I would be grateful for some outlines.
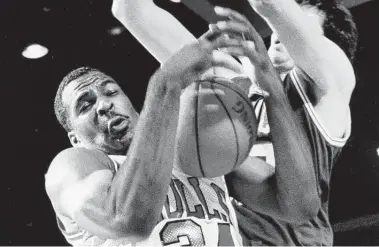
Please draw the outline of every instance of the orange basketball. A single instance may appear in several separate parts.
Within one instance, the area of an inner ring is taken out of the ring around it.
[[[215,177],[224,175],[230,172],[241,164],[247,157],[256,140],[257,126],[257,122],[253,107],[247,95],[236,85],[229,80],[218,77],[213,78],[193,83],[185,89],[181,96],[180,110],[178,128],[177,142],[179,165],[183,172],[191,176],[202,177]]]

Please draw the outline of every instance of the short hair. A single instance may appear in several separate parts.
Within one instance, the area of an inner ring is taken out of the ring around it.
[[[355,57],[355,53],[357,49],[358,38],[358,34],[355,22],[354,23],[353,17],[349,10],[338,0],[296,0],[296,2],[302,6],[306,6],[315,7],[319,10],[322,11],[325,16],[323,27],[324,35],[329,39],[339,46],[345,53],[352,63]]]
[[[69,118],[67,109],[62,100],[62,97],[64,89],[73,81],[91,72],[98,72],[102,73],[102,72],[96,69],[88,67],[81,67],[79,68],[74,70],[68,73],[63,79],[60,84],[56,93],[55,99],[54,102],[54,109],[56,117],[61,126],[68,132],[72,130],[72,127]]]

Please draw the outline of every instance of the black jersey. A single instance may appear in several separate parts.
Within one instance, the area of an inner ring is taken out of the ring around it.
[[[333,234],[328,215],[328,204],[330,188],[330,182],[332,167],[339,155],[350,134],[350,123],[347,123],[348,128],[343,138],[332,138],[322,124],[315,111],[300,82],[300,78],[295,71],[294,69],[284,80],[284,88],[291,106],[294,110],[302,125],[311,145],[312,156],[314,160],[318,194],[322,203],[320,210],[315,218],[301,225],[295,225],[285,222],[277,220],[269,216],[251,210],[235,200],[234,204],[236,211],[241,233],[250,241],[244,244],[259,245],[326,245],[330,246],[333,242]],[[308,80],[310,79],[301,78],[303,80]]]

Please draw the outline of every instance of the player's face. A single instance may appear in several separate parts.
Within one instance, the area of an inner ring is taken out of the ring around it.
[[[268,52],[270,59],[271,60],[273,65],[279,74],[285,74],[292,70],[293,69],[295,65],[294,61],[285,47],[279,40],[277,35],[274,32],[271,36],[271,43]]]
[[[280,75],[286,74],[295,67],[295,63],[285,46],[281,43],[275,31],[271,36],[271,43],[268,52],[270,58],[274,66]],[[320,12],[316,8],[307,6],[301,6],[306,13],[309,18],[309,22],[306,23],[313,25],[322,32],[322,27],[324,18]]]
[[[91,148],[95,148],[109,154],[116,154],[125,155],[128,148],[131,142],[138,116],[130,101],[115,81],[111,78],[99,72],[92,72],[81,77],[67,85],[62,95],[63,103],[67,106],[68,115],[72,129],[69,134],[70,141],[74,146]]]

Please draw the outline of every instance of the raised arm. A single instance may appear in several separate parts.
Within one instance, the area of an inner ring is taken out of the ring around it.
[[[307,73],[314,81],[320,89],[327,91],[336,89],[343,92],[348,92],[350,93],[346,96],[350,98],[350,94],[355,84],[355,78],[352,66],[347,55],[339,46],[324,36],[322,27],[323,17],[319,18],[319,15],[323,16],[323,12],[318,12],[317,8],[307,7],[300,7],[295,0],[249,0],[252,7],[263,17],[278,36],[281,43],[283,43],[293,59],[295,60],[295,64]],[[308,11],[304,11],[304,8],[308,8]]]
[[[168,12],[160,8],[154,4],[153,0],[114,0],[112,8],[113,15],[121,22],[142,45],[162,64],[164,62],[172,55],[185,45],[195,41],[196,39],[177,19]]]
[[[289,104],[279,77],[269,60],[265,46],[261,38],[245,17],[229,9],[222,9],[217,12],[223,15],[230,16],[232,20],[217,26],[213,26],[215,32],[243,33],[248,41],[242,40],[240,47],[226,49],[231,55],[243,55],[249,57],[255,67],[255,78],[263,89],[267,91],[270,95],[266,100],[268,117],[270,125],[276,160],[275,173],[271,180],[263,184],[257,185],[253,175],[255,165],[248,162],[255,162],[259,160],[249,159],[234,174],[235,189],[231,189],[231,194],[236,193],[236,199],[244,203],[255,210],[284,220],[298,223],[308,220],[316,215],[320,207],[320,203],[316,188],[316,181],[310,146],[300,124]],[[262,186],[258,190],[255,186]]]
[[[92,151],[84,149],[69,149],[59,154],[53,161],[46,176],[46,189],[55,209],[62,214],[70,217],[83,229],[102,238],[124,238],[124,243],[139,241],[149,236],[159,219],[166,197],[173,167],[179,110],[180,95],[182,90],[190,83],[200,78],[201,74],[215,63],[211,54],[213,50],[228,44],[228,40],[217,40],[213,43],[204,39],[184,47],[167,61],[154,75],[149,83],[143,110],[135,129],[135,133],[125,161],[117,172],[112,169],[113,165],[107,156],[97,151]]]
[[[325,20],[326,14],[314,7],[301,7],[293,0],[249,0],[251,5],[267,22],[278,37],[279,41],[283,44],[293,59],[297,68],[297,73],[300,78],[308,98],[310,98],[317,114],[323,124],[324,129],[332,139],[339,138],[344,138],[350,127],[350,113],[349,104],[352,92],[355,86],[355,74],[351,63],[347,55],[349,51],[345,50],[345,53],[340,47],[325,36],[322,27]],[[344,18],[338,22],[345,22],[341,25],[349,25],[349,16],[342,8],[341,4],[337,14],[333,18]],[[331,34],[340,39],[348,37],[353,38],[354,33],[349,33],[348,28],[343,32],[337,29],[342,27],[329,27],[329,29],[334,28],[333,32],[342,32],[338,34]],[[332,7],[337,11],[337,5]]]
[[[113,0],[112,10],[113,14],[131,33],[158,61],[161,65],[171,56],[179,50],[183,46],[197,40],[177,19],[168,12],[160,8],[154,4],[153,0]],[[213,53],[213,59],[220,63],[221,66],[212,69],[209,73],[227,77],[233,74],[223,68],[230,66],[234,72],[242,73],[249,70],[250,64],[242,59],[242,65],[229,55],[215,50]],[[225,66],[226,62],[229,65]]]

